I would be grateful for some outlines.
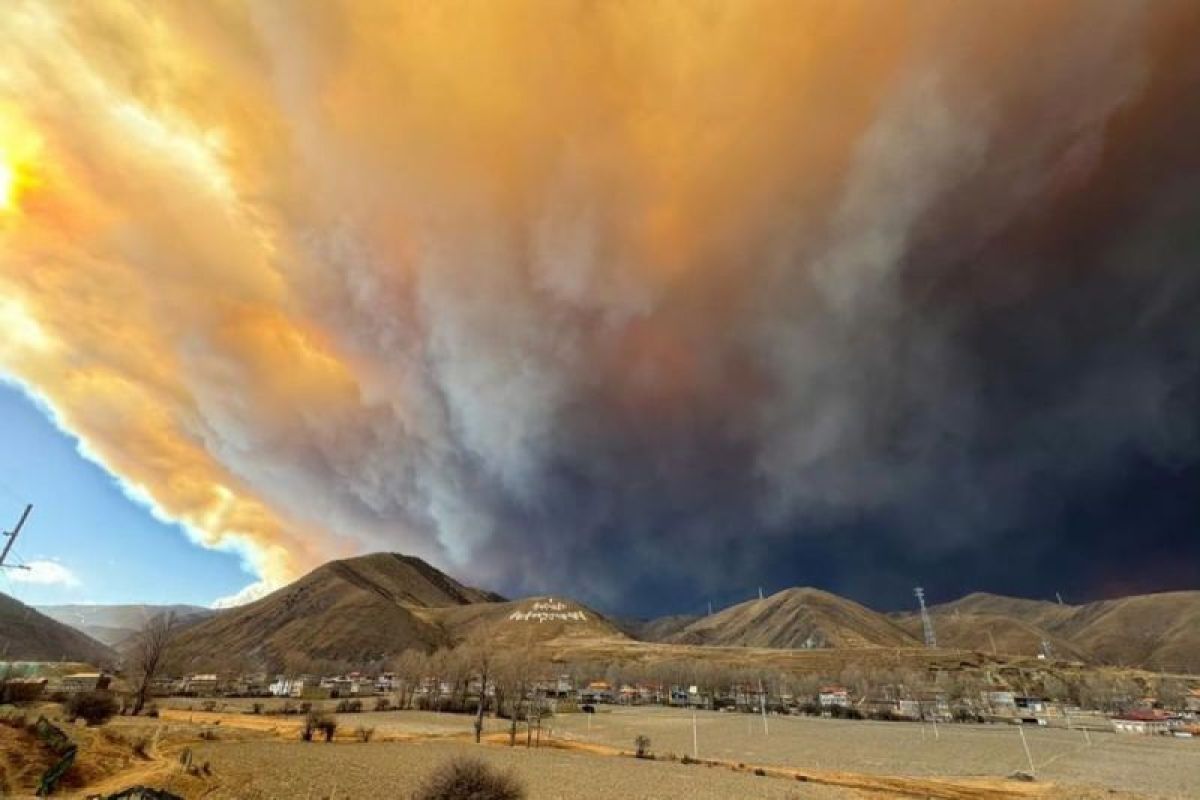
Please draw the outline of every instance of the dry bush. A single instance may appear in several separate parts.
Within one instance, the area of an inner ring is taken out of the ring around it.
[[[351,700],[340,700],[335,707],[335,713],[357,713],[362,711],[362,701],[355,699]]]
[[[523,800],[526,796],[525,788],[513,774],[499,771],[479,759],[456,756],[440,765],[413,796],[413,800]]]
[[[89,726],[102,724],[110,719],[116,714],[118,707],[116,702],[112,696],[105,692],[84,692],[71,695],[64,706],[68,718],[72,720],[82,717]]]
[[[651,743],[650,738],[642,734],[635,736],[635,746],[636,750],[635,755],[638,758],[650,758],[650,747]]]
[[[374,727],[368,727],[360,725],[355,731],[356,738],[361,742],[366,743],[370,741],[375,731]]]
[[[316,732],[323,733],[326,742],[332,741],[337,728],[337,722],[335,718],[328,714],[316,711],[310,711],[306,714],[304,726],[301,731],[301,736],[304,741],[312,741]]]
[[[391,701],[386,697],[380,697],[375,700],[374,707],[374,711],[379,712],[388,711],[392,709]]]

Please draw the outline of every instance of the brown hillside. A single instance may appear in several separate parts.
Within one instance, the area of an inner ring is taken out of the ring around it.
[[[73,661],[99,665],[113,663],[117,657],[115,652],[103,644],[45,615],[7,595],[0,593],[0,661]]]
[[[791,648],[817,647],[822,648],[900,647],[917,645],[917,641],[901,627],[885,616],[854,602],[830,593],[810,588],[795,588],[779,592],[764,599],[745,602],[698,620],[671,637],[669,641],[682,644]]]
[[[938,645],[942,647],[991,653],[1036,657],[1041,651],[1043,640],[1050,643],[1052,658],[1087,662],[1091,660],[1090,654],[1068,639],[1056,635],[1025,621],[1000,614],[972,613],[946,613],[934,611],[933,616]],[[896,621],[916,639],[923,636],[921,619],[918,614],[908,614],[895,617]]]
[[[314,661],[328,661],[343,664],[363,664],[385,659],[412,648],[427,650],[448,644],[451,638],[436,621],[423,619],[417,610],[500,600],[498,595],[464,586],[419,559],[387,553],[329,562],[293,583],[253,603],[225,611],[181,633],[171,651],[181,669],[231,666],[231,659],[260,668],[302,668]]]
[[[1181,591],[1129,597],[1093,603],[1079,607],[1071,617],[1055,627],[1057,631],[1091,653],[1100,662],[1126,666],[1130,665],[1168,672],[1200,673],[1200,591]]]
[[[619,628],[627,635],[637,640],[651,642],[661,642],[667,640],[701,618],[699,615],[684,614],[664,616],[647,620],[637,619],[622,619],[617,622]]]
[[[1023,621],[1027,623],[1052,632],[1057,625],[1070,618],[1079,607],[1047,601],[1012,597],[981,592],[977,592],[965,596],[957,600],[931,607],[931,611],[937,614],[979,614],[1001,616]]]
[[[1034,626],[1071,645],[1092,660],[1109,664],[1137,666],[1170,672],[1200,672],[1200,591],[1181,591],[1127,597],[1075,606],[980,593],[969,595],[956,601],[934,607],[935,616],[955,613],[998,615]]]

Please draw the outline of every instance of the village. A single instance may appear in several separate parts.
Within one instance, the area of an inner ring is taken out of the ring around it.
[[[337,675],[200,673],[152,679],[149,695],[156,700],[188,703],[204,710],[214,710],[222,700],[249,700],[254,713],[304,713],[317,706],[345,714],[361,711],[417,710],[477,714],[481,690],[487,707],[500,717],[514,714],[523,719],[570,713],[595,713],[602,707],[656,706],[761,715],[801,715],[852,720],[903,721],[1085,727],[1117,733],[1200,738],[1200,688],[1188,688],[1164,697],[1130,694],[1109,697],[1088,707],[1064,698],[1024,692],[998,683],[974,691],[958,682],[948,686],[859,682],[858,688],[838,683],[736,676],[700,683],[613,679],[611,666],[609,679],[597,678],[584,667],[557,674],[511,675],[499,670],[484,682],[483,676],[449,668],[442,675],[351,672]],[[0,679],[5,703],[25,703],[48,699],[59,700],[86,693],[111,694],[122,707],[128,703],[129,685],[121,676],[95,670],[42,675],[41,664],[7,664],[8,679]]]

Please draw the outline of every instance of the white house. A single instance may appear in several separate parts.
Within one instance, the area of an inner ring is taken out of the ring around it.
[[[846,707],[850,705],[849,691],[845,687],[837,686],[824,686],[819,689],[818,694],[818,703],[823,708],[830,708],[836,706]]]

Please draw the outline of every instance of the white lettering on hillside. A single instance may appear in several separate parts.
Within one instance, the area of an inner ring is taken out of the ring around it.
[[[508,618],[510,621],[543,623],[552,621],[563,622],[586,622],[588,618],[582,610],[572,610],[564,603],[549,598],[533,602],[528,610],[518,610],[511,613]]]

